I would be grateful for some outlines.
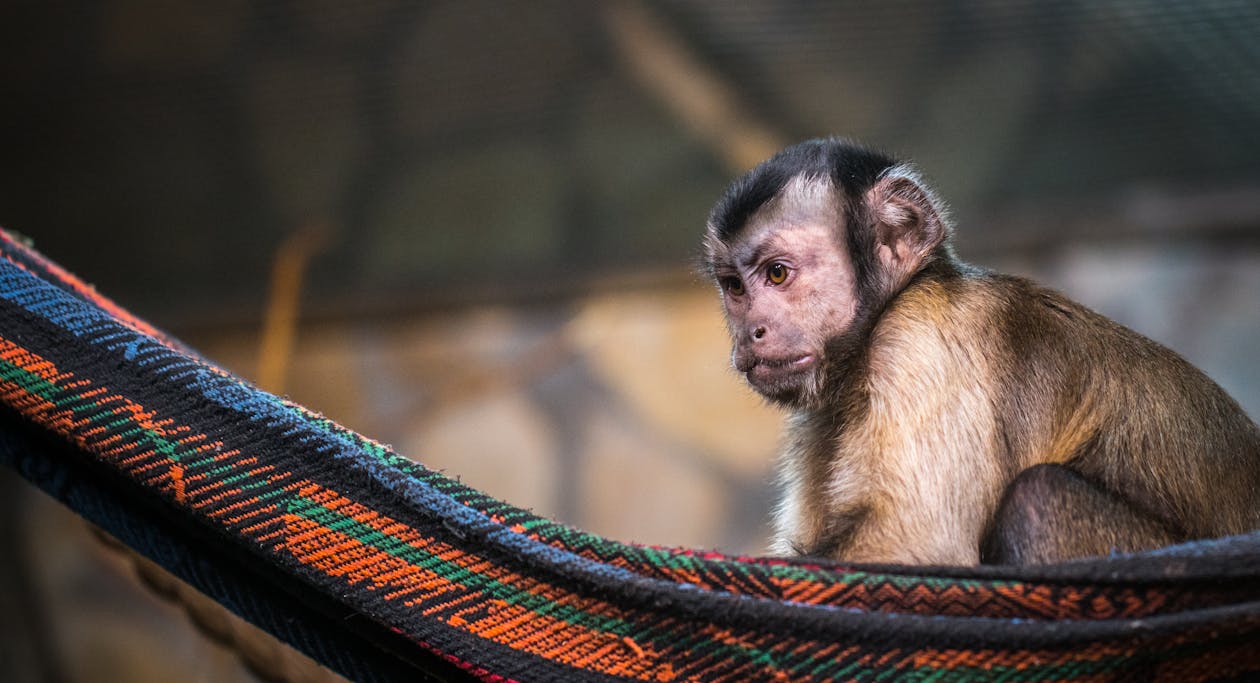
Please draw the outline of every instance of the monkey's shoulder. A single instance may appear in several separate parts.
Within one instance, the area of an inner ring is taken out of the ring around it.
[[[962,335],[968,344],[975,343],[978,338],[996,343],[1001,339],[1022,346],[1042,344],[1060,344],[1067,340],[1076,345],[1092,342],[1113,345],[1123,341],[1144,346],[1159,346],[1150,340],[1057,291],[1027,278],[961,265],[956,269],[916,282],[893,301],[886,316],[890,327],[932,325],[945,340]]]
[[[918,278],[891,300],[872,329],[872,342],[874,346],[891,345],[898,346],[913,342],[921,344],[984,344],[995,339],[994,326],[1010,316],[1013,310],[1023,309],[1025,315],[1036,314],[1036,308],[1028,305],[1029,298],[1041,295],[1041,288],[1029,280],[968,267],[961,271],[953,270]],[[1061,304],[1048,289],[1044,291],[1056,304],[1076,314],[1070,301],[1064,299]]]
[[[1101,314],[1055,290],[1027,278],[985,271],[941,278],[912,294],[909,301],[934,300],[937,309],[930,324],[942,323],[935,329],[936,358],[957,359],[980,374],[999,379],[1028,393],[1044,394],[1052,387],[1086,403],[1091,396],[1112,396],[1105,412],[1152,414],[1169,410],[1181,411],[1180,423],[1191,413],[1203,419],[1226,419],[1249,422],[1235,401],[1203,372],[1173,350]],[[903,315],[899,323],[910,326],[927,324],[927,317]],[[915,303],[909,310],[922,310],[925,306]]]
[[[953,366],[959,373],[994,374],[1005,368],[1050,365],[1060,368],[1091,367],[1087,359],[1116,358],[1135,369],[1148,363],[1187,365],[1177,354],[1058,292],[1026,278],[966,267],[921,278],[902,291],[889,305],[872,330],[870,359],[885,366],[893,359],[908,372],[942,372]]]
[[[1005,285],[999,277],[986,272],[963,276],[954,275],[918,278],[892,299],[872,327],[867,352],[867,387],[876,395],[889,391],[890,401],[913,396],[936,396],[940,387],[951,387],[951,392],[967,386],[978,388],[991,373],[990,368],[1009,353],[1003,334],[994,334],[994,327],[1008,304],[998,290]]]

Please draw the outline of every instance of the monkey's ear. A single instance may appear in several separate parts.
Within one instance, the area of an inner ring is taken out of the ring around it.
[[[927,257],[947,236],[946,222],[931,191],[919,183],[915,178],[905,175],[891,175],[881,179],[867,192],[867,200],[874,222],[876,256],[887,272],[908,278],[922,265]]]

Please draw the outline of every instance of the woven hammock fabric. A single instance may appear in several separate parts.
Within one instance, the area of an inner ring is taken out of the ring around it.
[[[536,517],[402,458],[386,447],[234,377],[111,302],[10,235],[0,235],[0,459],[96,523],[243,616],[356,680],[477,679],[488,681],[676,681],[961,680],[1044,681],[1249,679],[1260,671],[1260,533],[1197,543],[1150,553],[1037,568],[861,567],[622,544]]]

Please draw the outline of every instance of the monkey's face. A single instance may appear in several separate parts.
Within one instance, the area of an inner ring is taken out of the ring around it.
[[[775,402],[795,408],[816,405],[826,381],[828,341],[842,335],[853,323],[857,311],[856,280],[853,267],[844,244],[840,214],[830,193],[789,187],[793,201],[779,201],[758,211],[730,242],[710,241],[710,255],[714,276],[721,291],[729,330],[733,341],[732,364],[760,394]]]

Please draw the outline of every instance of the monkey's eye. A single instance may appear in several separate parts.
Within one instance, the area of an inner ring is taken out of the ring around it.
[[[787,278],[790,270],[782,263],[775,262],[769,265],[766,272],[768,280],[771,284],[776,285],[782,284]]]
[[[721,285],[724,290],[731,295],[736,296],[740,296],[744,294],[744,287],[742,281],[737,277],[730,276],[721,279]]]

